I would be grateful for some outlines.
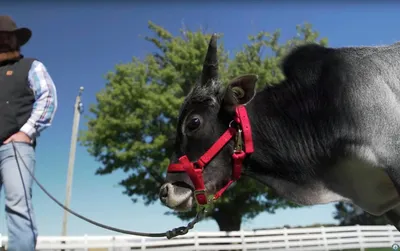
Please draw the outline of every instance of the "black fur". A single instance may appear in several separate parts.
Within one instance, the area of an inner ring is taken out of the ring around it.
[[[377,170],[383,170],[388,173],[396,188],[400,187],[400,47],[398,43],[388,46],[366,47],[327,48],[314,44],[303,45],[293,50],[281,64],[286,79],[280,84],[267,87],[258,93],[251,99],[245,101],[251,122],[255,151],[246,161],[246,173],[257,176],[284,197],[297,203],[310,205],[338,201],[349,201],[367,209],[385,212],[396,225],[400,220],[398,194],[395,203],[388,198],[388,204],[382,204],[380,209],[374,208],[366,195],[359,191],[363,186],[358,179],[370,179]],[[176,156],[187,154],[192,161],[200,157],[219,137],[227,127],[232,118],[233,98],[234,93],[230,89],[224,90],[221,84],[214,78],[204,84],[198,84],[187,97],[182,106],[177,131]],[[231,163],[232,141],[204,171],[207,189],[211,192],[215,192],[225,184],[231,173]],[[194,117],[200,118],[201,124],[197,131],[189,132],[184,127]],[[382,192],[392,188],[383,178],[376,181],[375,185],[386,185],[385,189],[378,187]],[[352,166],[359,166],[358,171],[352,171]]]

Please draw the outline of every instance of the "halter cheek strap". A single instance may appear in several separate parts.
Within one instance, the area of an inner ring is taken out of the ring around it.
[[[235,137],[235,147],[232,156],[233,163],[232,170],[232,175],[228,183],[215,194],[213,200],[218,199],[228,189],[231,184],[239,179],[241,175],[242,165],[246,156],[254,152],[253,139],[252,140],[251,128],[247,112],[245,106],[241,105],[236,107],[236,112],[234,120],[237,124],[238,128],[229,127],[211,147],[195,162],[191,162],[186,155],[180,157],[178,163],[169,164],[167,172],[186,172],[190,178],[195,188],[194,195],[198,204],[200,205],[204,205],[208,203],[203,176],[203,172],[206,165],[210,163],[211,161],[230,140]]]

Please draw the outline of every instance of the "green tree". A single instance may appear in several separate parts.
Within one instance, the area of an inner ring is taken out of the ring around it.
[[[97,170],[96,174],[105,175],[121,169],[126,173],[126,178],[119,183],[125,188],[124,193],[133,199],[134,204],[140,198],[148,205],[158,200],[158,190],[163,182],[169,157],[172,152],[179,107],[192,86],[199,77],[210,37],[202,31],[193,31],[182,29],[179,36],[175,36],[160,26],[150,22],[148,26],[155,36],[144,38],[156,47],[153,53],[149,54],[142,60],[134,57],[132,62],[117,65],[114,72],[108,73],[106,77],[107,82],[105,88],[97,94],[97,104],[90,107],[90,111],[94,116],[88,118],[88,129],[81,134],[80,142],[87,147],[89,153],[101,163],[102,167]],[[279,63],[284,55],[292,46],[307,42],[316,42],[326,46],[327,39],[318,40],[319,34],[308,24],[296,27],[297,35],[284,43],[279,43],[280,33],[279,29],[273,33],[261,32],[249,38],[249,44],[244,45],[236,54],[230,56],[224,48],[222,38],[218,40],[219,46],[220,76],[224,83],[229,79],[244,73],[254,73],[259,75],[258,88],[262,88],[267,84],[275,84],[282,80],[283,76],[279,68]],[[251,219],[263,212],[273,213],[278,209],[297,206],[276,196],[270,189],[244,176],[233,188],[227,191],[221,199],[217,201],[206,219],[214,219],[223,231],[239,230],[243,220]],[[172,213],[185,220],[195,217],[195,210],[184,213]]]
[[[384,216],[375,216],[368,213],[350,203],[339,202],[335,204],[336,210],[333,215],[334,219],[339,221],[339,225],[380,225],[393,224]]]

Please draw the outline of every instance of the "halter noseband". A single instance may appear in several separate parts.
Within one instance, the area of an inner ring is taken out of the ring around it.
[[[254,152],[254,150],[250,123],[245,106],[240,105],[236,107],[236,112],[234,120],[230,123],[229,127],[215,143],[195,162],[191,162],[186,155],[180,157],[178,163],[173,163],[168,166],[167,172],[186,172],[190,178],[195,188],[194,194],[196,200],[199,205],[204,205],[208,203],[207,194],[206,196],[203,174],[204,168],[235,135],[235,147],[232,155],[233,163],[232,177],[229,182],[214,195],[213,200],[218,199],[226,190],[231,184],[239,179],[241,175],[242,164],[246,156]],[[231,126],[233,121],[237,124],[237,129]]]

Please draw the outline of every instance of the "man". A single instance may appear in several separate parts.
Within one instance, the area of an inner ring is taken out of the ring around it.
[[[8,232],[8,251],[34,251],[38,233],[32,203],[32,188],[33,180],[26,168],[33,172],[35,167],[35,152],[36,140],[40,132],[51,125],[57,106],[56,88],[46,68],[40,61],[24,57],[20,52],[20,47],[26,44],[30,39],[32,34],[29,28],[18,28],[10,16],[0,16],[0,143],[0,188],[4,186],[7,224]],[[13,143],[18,151],[16,156],[13,149]],[[18,168],[17,159],[20,164]]]

